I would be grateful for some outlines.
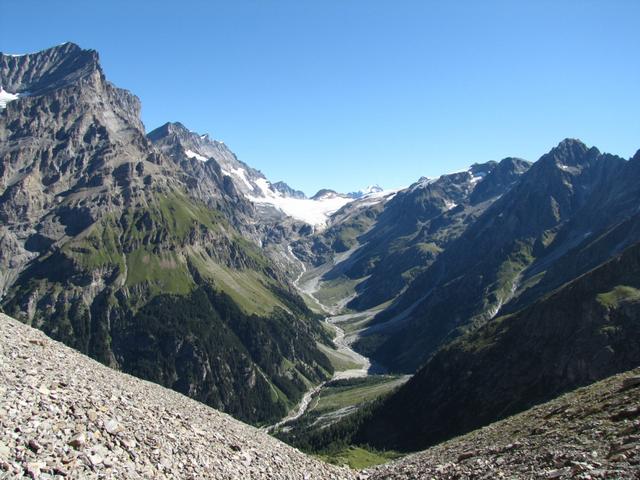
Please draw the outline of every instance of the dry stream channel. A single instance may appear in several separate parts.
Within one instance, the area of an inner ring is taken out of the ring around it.
[[[323,321],[336,333],[333,339],[335,348],[334,352],[338,355],[345,364],[349,364],[350,368],[343,370],[336,370],[330,381],[366,377],[370,375],[384,373],[385,369],[381,366],[374,363],[368,358],[355,351],[351,346],[358,339],[358,331],[347,335],[340,325],[354,323],[365,324],[380,311],[375,309],[367,311],[344,314],[337,314],[336,308],[332,309],[320,301],[314,294],[318,287],[318,278],[313,278],[302,286],[300,281],[306,270],[301,262],[303,270],[294,283],[300,292],[309,297],[328,315]],[[320,394],[328,382],[326,381],[308,390],[300,401],[289,413],[286,417],[274,424],[266,427],[267,432],[272,432],[286,424],[296,420],[306,413],[315,397]]]

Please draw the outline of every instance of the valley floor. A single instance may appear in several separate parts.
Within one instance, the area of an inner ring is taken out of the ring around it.
[[[386,369],[353,349],[352,344],[358,339],[359,334],[381,309],[377,308],[365,311],[344,313],[344,306],[352,295],[351,285],[342,285],[338,282],[323,282],[322,275],[328,270],[326,265],[308,271],[300,261],[302,270],[294,283],[305,299],[309,307],[317,312],[326,314],[324,321],[325,327],[333,334],[333,348],[319,343],[319,348],[330,360],[335,370],[333,377],[328,381],[309,389],[301,400],[284,419],[266,428],[267,432],[277,435],[321,430],[358,410],[363,405],[390,393],[399,387],[411,377],[407,375],[385,375]],[[320,455],[325,460],[340,465],[347,465],[353,468],[361,468],[379,464],[397,457],[397,453],[383,454],[358,447],[350,447],[331,455]],[[336,262],[344,261],[352,251],[339,256]]]
[[[324,319],[325,326],[333,335],[334,348],[318,343],[318,347],[330,360],[335,370],[332,380],[367,376],[371,368],[371,361],[367,358],[352,349],[343,329],[336,325],[337,319],[342,317],[333,315]],[[314,272],[308,271],[304,263],[297,259],[289,246],[290,255],[300,265],[300,273],[293,283],[312,310],[332,315],[341,307],[325,305],[316,295],[318,291],[322,270]],[[266,431],[273,432],[303,416],[314,398],[321,392],[327,381],[310,388],[294,408],[282,419],[276,423],[266,427]]]
[[[510,478],[579,478],[583,479],[640,478],[640,368],[564,395],[555,400],[468,434],[399,460],[392,461],[398,454],[391,452],[377,452],[353,445],[320,457],[330,462],[359,469],[363,479],[404,479],[429,478],[443,479]],[[276,429],[287,434],[283,438],[295,438],[296,433],[323,429],[357,410],[359,405],[387,394],[402,385],[409,377],[382,375],[385,369],[371,365],[371,360],[352,350],[351,345],[379,310],[343,313],[340,309],[344,302],[335,295],[336,284],[328,285],[332,296],[322,291],[323,285],[310,271],[298,278],[306,283],[302,289],[315,305],[330,313],[326,320],[335,333],[335,349],[325,351],[337,367],[334,379],[314,389],[305,399],[304,408]],[[318,298],[331,298],[331,305],[325,306]]]
[[[383,373],[385,368],[372,363],[370,359],[353,350],[351,346],[355,336],[346,334],[341,324],[347,324],[354,319],[358,322],[373,315],[369,312],[338,315],[326,317],[324,321],[327,329],[333,332],[333,338],[334,348],[319,344],[317,345],[330,360],[335,368],[335,372],[331,380],[320,384],[309,389],[297,405],[291,410],[287,416],[278,422],[266,428],[268,432],[273,432],[299,419],[306,413],[316,398],[320,395],[330,382],[355,378],[362,378]],[[358,403],[358,397],[353,400]],[[325,306],[318,301],[318,305]],[[394,387],[400,385],[394,383]]]

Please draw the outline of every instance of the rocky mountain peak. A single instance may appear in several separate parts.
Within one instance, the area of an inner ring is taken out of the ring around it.
[[[567,190],[571,192],[577,184],[588,180],[597,168],[593,169],[608,156],[601,154],[596,147],[589,147],[579,140],[573,139],[565,139],[538,160],[532,167],[526,176],[526,182],[536,189],[545,188],[550,188],[555,191],[554,196],[561,195],[560,191]]]
[[[471,196],[471,203],[476,204],[502,194],[510,188],[520,176],[530,168],[531,164],[524,160],[517,158],[509,157],[500,161],[499,163],[493,162],[493,167],[480,183],[476,187]]]
[[[37,197],[56,194],[76,186],[104,188],[113,181],[121,186],[129,184],[127,171],[133,170],[133,166],[148,157],[147,145],[142,124],[139,117],[140,101],[129,92],[115,87],[107,81],[100,66],[97,51],[85,50],[72,43],[66,43],[40,52],[21,55],[0,54],[0,83],[6,92],[14,92],[17,98],[11,100],[10,108],[3,109],[0,119],[0,140],[11,140],[0,145],[0,158],[7,158],[0,172],[0,188],[10,186],[15,199],[28,191]],[[50,142],[40,144],[27,152],[17,143],[24,139],[38,138],[41,134],[57,143],[54,149]],[[40,210],[47,202],[33,200],[28,210]],[[112,148],[109,155],[104,154],[110,145],[118,145],[117,149]],[[17,172],[28,172],[26,176],[16,177]],[[161,159],[152,157],[151,163],[157,164]],[[20,178],[17,183],[12,178]]]
[[[201,134],[190,130],[181,123],[177,122],[169,122],[150,132],[147,136],[158,148],[178,162],[186,157],[200,161],[205,162],[212,158],[217,162],[223,174],[231,179],[236,190],[247,197],[264,197],[264,191],[269,189],[269,183],[261,172],[249,166],[240,160],[223,142],[211,139],[208,134]]]
[[[563,170],[573,167],[582,167],[589,163],[600,155],[600,151],[596,147],[588,148],[581,140],[568,138],[562,141],[547,154],[540,159],[541,166],[552,165]]]
[[[516,157],[506,157],[498,163],[499,164],[495,167],[502,171],[510,171],[523,173],[530,168],[532,162]]]
[[[565,151],[574,150],[580,151],[584,152],[588,150],[588,148],[585,143],[580,140],[581,139],[567,137],[559,142],[557,146],[552,149],[553,150]]]
[[[470,166],[468,171],[474,176],[481,175],[485,175],[491,171],[497,166],[497,162],[493,161],[482,163],[475,163]]]
[[[320,189],[316,194],[311,197],[312,200],[317,200],[329,198],[335,198],[341,196],[343,196],[334,190],[330,189]]]
[[[190,132],[182,123],[178,122],[168,122],[155,129],[148,134],[148,138],[153,141],[159,140],[170,135],[187,136]]]
[[[190,158],[195,158],[201,161],[207,161],[211,155],[207,155],[205,151],[208,145],[204,144],[202,136],[189,130],[181,122],[168,122],[147,134],[147,138],[163,151],[171,155],[181,157],[185,155]],[[198,152],[203,151],[203,153]],[[180,160],[180,158],[175,159]]]
[[[217,206],[234,217],[238,210],[248,213],[252,210],[249,203],[238,191],[237,184],[232,178],[228,178],[233,168],[229,168],[230,164],[240,163],[232,152],[222,143],[210,139],[208,135],[202,135],[189,129],[183,124],[179,122],[168,122],[147,134],[147,139],[151,141],[157,149],[173,161],[175,165],[179,167],[186,183],[192,187],[191,193],[195,195],[206,203],[217,200]],[[235,205],[234,209],[222,204],[223,198]]]
[[[283,196],[291,198],[303,199],[307,198],[304,192],[300,191],[301,190],[296,190],[291,187],[283,181],[277,181],[279,182],[272,183],[271,186],[275,191],[280,192]]]
[[[19,55],[0,53],[0,83],[7,92],[29,95],[35,95],[67,86],[96,74],[102,76],[98,53],[94,50],[84,50],[74,43],[69,42],[39,52]]]
[[[188,146],[198,147],[210,144],[220,144],[224,143],[215,140],[211,140],[208,134],[202,134],[189,130],[185,125],[180,122],[168,122],[148,133],[147,136],[152,142],[157,143],[169,138],[174,142],[182,143]]]
[[[363,189],[353,192],[348,193],[348,197],[356,199],[361,198],[370,195],[383,192],[383,188],[376,184],[374,185],[370,185]]]
[[[93,128],[97,128],[99,123],[116,136],[135,136],[137,143],[144,134],[144,128],[140,119],[140,103],[138,98],[126,90],[115,87],[107,81],[100,64],[98,53],[94,50],[83,49],[73,43],[68,42],[39,52],[15,55],[0,53],[0,84],[4,91],[3,96],[12,95],[11,108],[6,110],[7,120],[13,127],[9,133],[31,128],[47,127],[43,125],[23,125],[20,119],[26,115],[33,117],[33,121],[39,122],[48,114],[56,114],[56,121],[61,121],[65,117],[83,113],[88,120],[93,115],[99,122],[93,121]],[[54,133],[59,137],[67,134],[58,131]],[[35,114],[35,110],[41,112],[40,116]],[[56,126],[49,123],[50,130]]]

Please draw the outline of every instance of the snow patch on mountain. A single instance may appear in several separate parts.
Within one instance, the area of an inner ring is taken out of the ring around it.
[[[411,192],[424,188],[438,179],[436,178],[431,178],[422,176],[417,182],[416,182],[410,186],[410,190]]]
[[[399,189],[389,190],[383,190],[377,185],[360,191],[366,193],[355,199],[352,194],[346,195],[327,189],[322,189],[311,198],[302,198],[287,196],[273,187],[268,180],[262,178],[255,181],[263,196],[246,196],[249,200],[256,204],[270,205],[291,217],[319,228],[326,226],[329,219],[332,215],[346,205],[351,204],[358,208],[362,208],[375,205],[389,200],[396,195]]]
[[[334,195],[313,199],[288,197],[284,195],[279,191],[272,189],[270,182],[264,178],[256,179],[255,183],[258,187],[262,196],[247,195],[247,198],[254,203],[270,205],[278,209],[287,215],[297,220],[319,227],[326,225],[329,216],[353,200],[344,196]]]
[[[368,186],[365,188],[356,192],[352,192],[348,194],[349,197],[354,198],[360,198],[368,196],[372,194],[383,192],[383,190],[380,186],[376,184],[377,185],[372,185]]]
[[[425,188],[429,185],[443,178],[466,173],[469,177],[468,182],[469,186],[473,188],[486,176],[487,172],[483,171],[479,171],[473,166],[468,169],[448,173],[435,178],[423,177],[409,187],[411,192]]]
[[[243,182],[246,187],[251,191],[255,190],[254,187],[249,181],[246,174],[246,170],[243,168],[231,168],[231,173],[242,182]]]
[[[393,189],[391,190],[384,190],[368,194],[364,197],[357,199],[353,201],[354,206],[358,208],[363,208],[373,206],[380,203],[389,201],[395,197],[397,193],[404,189]]]
[[[481,181],[486,175],[486,172],[476,172],[475,174],[470,170],[467,172],[471,175],[470,184],[474,185]]]
[[[449,200],[445,200],[445,207],[447,211],[452,209],[458,206],[457,205],[457,204]]]
[[[198,153],[188,149],[184,151],[188,158],[195,158],[200,161],[205,162],[208,160],[206,156],[201,155]]]
[[[249,199],[255,203],[263,203],[270,204],[280,209],[283,213],[296,219],[310,224],[319,227],[325,226],[329,217],[338,210],[351,201],[351,199],[342,197],[327,198],[318,200],[293,198],[289,197],[273,197],[269,198],[257,197],[249,197]]]
[[[347,195],[323,188],[313,198],[306,198],[305,193],[294,189],[283,182],[272,183],[259,171],[240,161],[232,151],[222,142],[214,140],[207,134],[202,134],[189,130],[180,122],[169,122],[149,133],[148,137],[162,151],[171,156],[176,144],[180,145],[186,156],[204,162],[211,160],[218,164],[223,174],[231,178],[237,191],[254,204],[261,206],[268,218],[273,218],[273,210],[302,222],[321,228],[327,224],[331,215],[350,202],[366,200],[367,204],[378,203],[388,198],[390,192],[384,190],[378,185],[372,185],[353,194]]]
[[[1,86],[0,88],[0,110],[4,110],[6,107],[6,105],[12,101],[16,100],[19,96],[19,94],[15,94],[5,91]]]
[[[279,192],[272,190],[270,183],[266,178],[258,178],[255,182],[258,187],[262,193],[266,197],[281,196],[283,195]]]

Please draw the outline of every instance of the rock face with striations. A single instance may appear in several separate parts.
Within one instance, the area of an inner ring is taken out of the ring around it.
[[[197,137],[180,125],[165,126],[162,143],[156,134],[148,139],[139,117],[140,103],[134,95],[107,82],[96,52],[69,43],[37,53],[18,56],[0,54],[0,85],[15,96],[0,113],[0,308],[101,362],[174,389],[250,422],[261,423],[277,420],[302,396],[308,385],[329,377],[333,367],[318,349],[316,341],[328,342],[327,335],[289,282],[286,271],[263,253],[252,207],[224,171],[235,158],[221,143]],[[192,155],[196,147],[208,146],[211,159],[204,162]]]
[[[303,199],[307,199],[306,195],[302,191],[296,190],[291,187],[286,183],[282,181],[280,181],[272,184],[273,189],[283,194],[283,196],[292,198]]]
[[[146,148],[146,142],[139,116],[140,105],[138,99],[125,90],[117,89],[105,80],[96,52],[83,50],[72,44],[67,44],[31,55],[16,56],[0,55],[0,82],[7,90],[21,95],[0,113],[0,218],[2,222],[2,250],[9,253],[0,260],[4,274],[0,292],[5,292],[25,263],[63,237],[75,235],[94,222],[100,213],[118,208],[120,200],[108,193],[110,189],[127,187],[127,194],[131,196],[142,187],[145,177],[160,172],[162,167]],[[95,192],[96,201],[86,199],[90,190]]]
[[[110,369],[48,338],[38,331],[0,313],[0,477],[21,478],[76,478],[179,479],[196,478],[227,479],[352,479],[356,476],[348,470],[324,464],[239,421],[175,392]]]

